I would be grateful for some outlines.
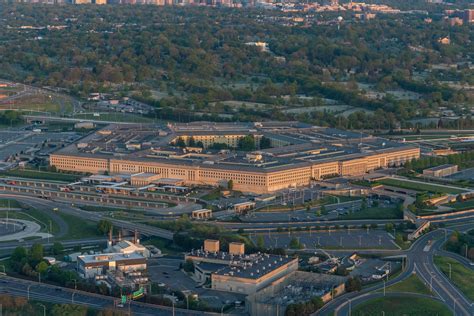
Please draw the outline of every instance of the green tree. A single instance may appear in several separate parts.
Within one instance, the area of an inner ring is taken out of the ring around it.
[[[195,270],[193,261],[191,259],[187,259],[183,265],[183,270],[187,272],[192,272],[193,274]]]
[[[326,214],[326,209],[325,205],[322,205],[319,209],[319,215],[317,216],[321,216],[322,214]]]
[[[338,266],[335,272],[336,275],[343,276],[347,276],[349,273],[346,268],[342,266]]]
[[[10,260],[16,262],[20,262],[22,259],[27,258],[27,249],[21,246],[17,246],[19,247],[16,247],[11,255]]]
[[[260,148],[263,149],[271,148],[271,140],[268,138],[264,136],[262,136],[262,138],[260,140]]]
[[[257,241],[256,243],[258,248],[260,248],[262,249],[266,246],[265,245],[264,239],[262,235],[258,235],[257,237]]]
[[[36,264],[43,259],[44,255],[44,249],[43,245],[36,243],[32,245],[30,252],[30,259],[34,262],[35,266]]]
[[[102,219],[104,220],[100,220],[97,224],[97,229],[100,234],[105,235],[112,229],[112,223],[108,220]]]
[[[52,308],[51,312],[51,316],[61,316],[65,315],[72,316],[84,316],[88,315],[88,308],[84,306],[67,304],[55,304]],[[113,315],[113,313],[111,314],[105,314],[108,315]]]
[[[227,188],[230,190],[233,190],[234,184],[233,180],[231,179],[230,179],[227,184]]]
[[[41,261],[36,265],[35,270],[42,275],[45,275],[47,271],[49,266],[48,265],[45,261]]]
[[[63,245],[61,244],[63,243],[58,242],[54,242],[53,246],[52,247],[52,253],[55,255],[59,255],[63,253],[64,249]]]
[[[302,246],[298,240],[298,239],[294,237],[290,240],[289,247],[291,249],[301,249],[302,247]]]
[[[253,135],[248,135],[239,139],[238,144],[238,149],[242,150],[243,151],[250,151],[255,150],[256,146],[255,141],[255,139]]]
[[[179,147],[186,147],[186,144],[183,138],[182,137],[178,137],[178,138],[175,143],[176,146]]]
[[[349,277],[347,281],[346,282],[345,287],[347,292],[360,291],[362,288],[361,280],[357,277]]]

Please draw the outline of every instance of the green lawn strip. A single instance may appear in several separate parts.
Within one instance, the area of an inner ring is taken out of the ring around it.
[[[60,229],[58,224],[50,217],[43,212],[41,212],[35,209],[29,208],[30,209],[25,209],[21,211],[14,211],[10,210],[8,213],[8,217],[11,219],[21,219],[31,221],[40,224],[41,228],[40,232],[49,232],[50,226],[51,225],[52,231],[53,235],[59,232]],[[0,210],[0,218],[4,219],[7,215],[7,210]]]
[[[71,215],[59,212],[58,215],[67,223],[69,227],[68,232],[60,239],[64,240],[77,239],[95,237],[101,237],[102,235],[98,232],[96,223],[91,221],[87,220]]]
[[[4,176],[17,177],[35,179],[52,180],[68,182],[73,182],[83,177],[83,175],[69,174],[54,172],[39,171],[30,169],[23,169],[25,170],[18,169],[15,169],[4,172],[1,172],[0,175]]]
[[[445,206],[451,207],[457,210],[461,210],[474,208],[474,199],[470,199],[472,200],[469,200],[461,202],[457,202],[450,204],[446,204]]]
[[[394,284],[386,288],[386,292],[401,292],[416,293],[430,295],[432,294],[429,289],[420,279],[416,274],[412,274],[411,276],[404,280],[400,282]]]
[[[402,180],[396,179],[383,179],[376,182],[383,184],[402,188],[417,191],[426,191],[434,193],[444,193],[455,194],[459,193],[466,192],[465,190],[452,188],[443,186],[419,182],[410,182]]]
[[[21,206],[19,202],[13,199],[0,199],[0,208],[9,208],[7,207],[14,208],[21,208]]]
[[[221,191],[218,189],[214,189],[216,190],[213,190],[207,194],[200,198],[206,201],[211,201],[219,199],[221,196]]]
[[[352,315],[357,316],[378,316],[382,315],[382,311],[388,316],[417,315],[429,315],[448,316],[453,314],[445,305],[438,301],[432,299],[426,298],[407,296],[401,296],[399,297],[384,297],[371,299],[353,308]]]
[[[93,206],[89,205],[82,205],[78,207],[89,212],[98,212],[119,213],[125,213],[141,215],[145,215],[146,213],[145,211],[139,210],[128,209],[123,207],[116,207],[118,208],[110,207]]]
[[[452,272],[451,270],[452,277],[452,281],[456,287],[468,297],[471,301],[474,300],[474,271],[470,269],[465,267],[463,264],[456,260],[448,257],[436,256],[434,258],[434,262],[439,269],[449,278],[449,264],[451,264]]]
[[[398,219],[403,218],[403,213],[399,212],[396,207],[380,208],[382,207],[374,207],[364,210],[356,211],[349,214],[343,215],[339,218],[345,220],[354,219]]]

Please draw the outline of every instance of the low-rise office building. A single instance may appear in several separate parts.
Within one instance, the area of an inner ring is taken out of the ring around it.
[[[283,277],[298,269],[298,259],[286,256],[281,256],[266,254],[245,256],[237,261],[237,264],[231,265],[217,271],[211,274],[211,283],[212,289],[230,292],[234,292],[244,294],[252,294],[266,287],[274,281]]]
[[[136,253],[122,254],[124,253],[106,253],[102,254],[84,255],[77,256],[78,264],[78,271],[81,276],[85,278],[95,278],[98,276],[106,275],[110,271],[120,271],[126,273],[130,272],[145,271],[147,268],[147,264],[146,259],[143,255]]]
[[[270,123],[248,124],[220,124],[180,126],[169,126],[165,137],[160,135],[155,127],[129,126],[125,127],[109,126],[86,137],[78,143],[65,147],[50,155],[50,164],[60,170],[78,171],[92,173],[127,174],[136,175],[136,184],[156,183],[163,179],[177,179],[185,185],[209,185],[226,187],[231,179],[235,190],[264,194],[291,187],[308,186],[312,180],[323,179],[337,175],[342,176],[361,175],[375,169],[401,165],[406,162],[420,157],[420,148],[357,133],[328,128],[308,126],[291,122]],[[239,145],[239,139],[249,135],[255,140],[255,151],[251,152],[235,151]],[[177,146],[196,142],[198,139],[205,150],[199,151]],[[260,148],[260,141],[265,135],[273,148]],[[233,150],[220,150],[206,149],[216,144],[220,144]]]
[[[423,175],[427,176],[436,177],[445,177],[453,174],[457,172],[458,172],[458,167],[457,165],[449,164],[446,164],[442,165],[426,169],[423,170]]]
[[[244,244],[240,243],[230,243],[228,252],[219,251],[219,245],[218,241],[208,240],[203,250],[195,250],[185,255],[185,260],[192,260],[194,264],[196,277],[202,282],[210,280],[212,289],[248,295],[256,292],[267,286],[276,280],[283,278],[298,269],[298,258],[276,255],[259,253],[253,254],[245,254]]]

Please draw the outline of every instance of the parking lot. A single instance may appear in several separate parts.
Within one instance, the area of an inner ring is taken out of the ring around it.
[[[325,205],[325,208],[328,213],[327,215],[317,216],[316,211],[319,207],[314,207],[311,211],[301,210],[290,211],[268,212],[264,211],[258,212],[253,212],[240,217],[242,221],[247,222],[295,222],[306,221],[329,220],[333,220],[338,218],[340,214],[352,211],[357,212],[361,206],[361,200],[355,200],[336,204]]]
[[[358,265],[350,273],[351,276],[359,276],[364,279],[369,279],[375,274],[382,269],[383,270],[387,269],[391,273],[400,269],[401,265],[401,261],[386,261],[376,258],[371,258],[369,259],[365,258],[361,258]]]
[[[474,168],[471,168],[467,169],[460,171],[459,172],[449,176],[446,178],[457,180],[470,180],[474,179]]]
[[[214,306],[219,308],[226,303],[245,300],[245,296],[234,293],[223,292],[205,288],[202,287],[183,271],[179,270],[179,264],[184,261],[182,259],[162,258],[157,259],[150,259],[148,263],[148,271],[151,282],[162,283],[166,287],[174,290],[178,290],[186,292],[190,294],[197,294],[199,299],[206,301],[209,305]]]
[[[338,230],[303,232],[286,232],[278,233],[270,232],[262,234],[252,234],[251,238],[254,243],[257,243],[257,236],[261,235],[264,240],[265,247],[274,248],[289,248],[290,241],[295,238],[306,249],[315,249],[319,248],[332,249],[398,249],[398,246],[394,243],[393,238],[390,234],[382,230],[343,229]]]
[[[0,160],[4,161],[4,160],[13,155],[21,152],[26,153],[28,150],[37,146],[38,149],[41,148],[42,143],[46,141],[56,143],[66,143],[77,139],[79,135],[71,132],[59,133],[51,133],[45,132],[37,133],[32,131],[18,128],[0,131]]]

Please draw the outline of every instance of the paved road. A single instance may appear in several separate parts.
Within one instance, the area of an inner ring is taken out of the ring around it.
[[[56,287],[57,286],[4,276],[0,276],[0,293],[9,294],[11,295],[25,297],[39,301],[45,301],[55,303],[75,303],[80,305],[84,305],[98,309],[113,309],[116,298],[80,291],[75,291],[72,289]],[[132,302],[129,308],[128,304],[121,308],[116,308],[125,312],[130,308],[133,315],[173,315],[173,308],[169,307],[142,303],[138,302]],[[207,313],[176,308],[174,315],[180,316],[197,315],[219,315],[215,313]]]
[[[342,208],[345,211],[352,210],[356,210],[360,209],[362,201],[360,200],[356,200],[334,204],[323,205],[330,214],[319,216],[314,212],[322,207],[320,206],[312,207],[310,212],[305,209],[299,209],[292,211],[286,211],[282,212],[274,211],[265,211],[265,207],[261,207],[261,211],[254,211],[245,216],[241,216],[240,219],[243,222],[247,222],[251,223],[258,222],[262,223],[265,222],[287,222],[312,221],[331,220],[335,220],[340,216],[339,212],[331,212]]]
[[[445,240],[445,231],[438,229],[421,237],[414,243],[410,249],[400,252],[400,254],[406,255],[406,268],[396,277],[386,282],[386,287],[404,280],[414,272],[431,288],[434,295],[451,309],[455,315],[469,316],[474,315],[474,305],[452,284],[449,281],[444,274],[437,269],[433,262],[433,257],[435,253],[439,252],[442,245]],[[330,315],[334,312],[334,316],[345,315],[349,315],[349,307],[353,307],[359,303],[371,298],[370,294],[377,290],[383,289],[385,284],[381,283],[356,293],[348,293],[341,296],[330,302],[317,312],[316,315]],[[473,227],[473,223],[464,223],[452,227],[449,229],[465,230]]]
[[[104,236],[103,238],[86,238],[71,240],[60,240],[61,244],[65,247],[70,247],[78,245],[99,245],[103,243],[105,247],[107,240]],[[34,244],[39,242],[38,240],[29,241],[17,242],[18,241],[4,242],[0,243],[0,251],[14,250],[17,246],[30,247]],[[42,245],[48,247],[54,245],[54,240],[52,237],[50,242],[44,242],[44,238],[41,242]]]
[[[105,219],[109,220],[115,226],[133,231],[136,230],[141,234],[149,236],[155,236],[170,240],[173,240],[173,232],[163,229],[147,225],[134,223],[116,219],[105,217],[101,214],[85,211],[79,208],[73,207],[68,204],[59,202],[32,197],[28,197],[20,195],[0,193],[0,197],[11,198],[23,203],[27,203],[36,208],[46,208],[51,210],[57,207],[61,212],[75,216],[91,220],[96,222]]]
[[[134,122],[128,122],[116,121],[98,120],[83,118],[71,118],[59,117],[43,115],[24,115],[23,117],[29,120],[55,121],[62,122],[85,122],[83,121],[92,122],[98,124],[108,124],[129,125],[133,125],[138,123]],[[146,124],[148,123],[144,123],[142,124]]]
[[[59,228],[59,232],[53,235],[56,238],[60,238],[67,234],[68,230],[68,224],[57,214],[51,211],[52,209],[50,204],[48,204],[46,200],[36,199],[21,199],[21,202],[19,199],[15,199],[26,205],[36,209],[39,212],[43,213],[49,217],[55,222],[56,222]],[[28,211],[24,209],[23,213],[28,213]]]
[[[387,219],[385,220],[344,220],[322,221],[324,220],[316,221],[284,222],[278,222],[270,223],[266,222],[262,223],[250,223],[228,222],[208,222],[211,224],[215,224],[225,228],[230,229],[236,230],[241,229],[253,231],[259,230],[263,230],[267,231],[270,229],[284,228],[291,227],[306,227],[310,225],[317,226],[325,226],[332,225],[330,226],[338,225],[343,226],[347,224],[352,226],[356,225],[371,224],[384,225],[387,223],[400,223],[405,221],[401,219],[397,220],[391,220]]]

